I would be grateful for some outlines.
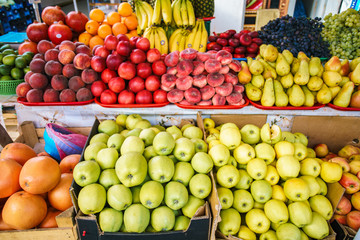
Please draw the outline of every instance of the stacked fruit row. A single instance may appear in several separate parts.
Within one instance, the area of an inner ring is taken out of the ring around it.
[[[177,230],[186,230],[197,209],[205,203],[205,198],[210,194],[212,187],[211,178],[207,175],[212,169],[213,163],[207,152],[207,145],[203,139],[203,133],[201,129],[191,124],[184,125],[181,129],[175,126],[165,128],[158,125],[152,126],[149,121],[144,119],[138,114],[120,115],[114,120],[104,120],[98,126],[98,133],[91,137],[90,143],[85,149],[83,154],[84,158],[74,169],[74,180],[81,188],[77,198],[80,210],[85,214],[94,214],[99,213],[98,219],[101,230],[107,232],[155,232]]]
[[[0,196],[1,200],[0,205],[0,230],[22,230],[34,228],[56,228],[57,224],[55,220],[55,217],[72,206],[69,190],[73,180],[72,170],[79,161],[81,155],[70,155],[64,158],[60,164],[46,153],[42,153],[37,155],[33,149],[26,145],[21,143],[12,143],[5,146],[0,155],[0,168],[2,172],[0,179]]]

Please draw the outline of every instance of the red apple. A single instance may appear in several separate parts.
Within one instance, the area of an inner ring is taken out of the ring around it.
[[[255,43],[251,43],[246,49],[248,53],[254,53],[256,54],[258,52],[259,48],[257,44]]]
[[[135,101],[138,104],[148,104],[152,103],[153,99],[152,98],[152,93],[150,91],[143,89],[145,90],[142,90],[136,94]]]
[[[229,45],[235,48],[239,46],[240,44],[240,43],[239,39],[235,38],[231,38],[230,40],[229,38]]]
[[[325,157],[329,152],[328,146],[327,145],[322,143],[323,144],[317,144],[314,148],[315,154],[316,152],[316,157],[321,158]]]
[[[139,37],[138,36],[134,36],[129,39],[129,40],[131,48],[134,49],[136,48],[136,42],[138,41]]]
[[[343,173],[343,174],[339,182],[345,189],[345,192],[349,194],[352,194],[360,190],[360,181],[356,176],[351,173]]]
[[[137,76],[135,77],[128,82],[128,86],[129,90],[133,91],[135,93],[139,92],[145,89],[145,81],[141,78]]]
[[[335,162],[339,164],[342,168],[343,172],[349,172],[350,170],[350,166],[348,162],[345,158],[339,157],[334,157],[336,158],[332,158],[328,161],[331,162]]]
[[[97,47],[94,53],[95,56],[99,56],[104,58],[105,60],[110,53],[108,49],[104,46],[99,46],[101,47]]]
[[[129,38],[124,34],[120,34],[116,36],[119,42],[120,41],[129,41]]]
[[[153,73],[159,76],[160,76],[166,73],[167,68],[163,60],[158,60],[154,62],[153,61],[152,68]]]
[[[167,92],[161,89],[159,89],[153,92],[153,99],[154,103],[158,103],[156,104],[168,102],[167,97]]]
[[[118,103],[121,104],[134,104],[135,102],[135,94],[131,91],[127,90],[123,90],[123,91],[119,93],[118,99]]]
[[[252,42],[257,44],[258,46],[262,45],[263,41],[259,38],[254,38],[253,37]]]
[[[136,75],[136,67],[134,63],[127,61],[122,63],[121,63],[118,69],[118,72],[119,76],[127,80],[129,80],[135,77]]]
[[[155,48],[148,50],[147,55],[147,61],[150,63],[152,63],[156,61],[160,60],[161,56],[161,54],[159,50]]]
[[[336,214],[345,215],[351,211],[352,206],[350,200],[343,196],[340,200],[336,208],[335,207],[335,212]]]
[[[354,193],[351,197],[351,204],[355,209],[360,211],[359,208],[360,210],[360,192],[358,192]]]
[[[246,33],[244,34],[242,34],[239,39],[240,40],[240,44],[244,46],[248,46],[252,43],[252,39],[250,35]]]
[[[119,42],[116,48],[116,52],[121,55],[126,57],[130,55],[131,49],[130,42],[128,41],[119,41]]]
[[[107,50],[112,51],[110,50],[115,50],[117,46],[118,42],[118,38],[117,40],[116,36],[112,35],[109,35],[105,37],[104,41],[104,45]]]
[[[351,212],[347,214],[347,220],[346,218],[347,225],[356,231],[360,228],[360,211],[354,210],[356,211],[351,211]]]
[[[337,220],[340,224],[347,225],[346,218],[347,218],[346,215],[334,214],[332,218],[332,220]]]
[[[109,82],[111,78],[113,78],[117,76],[117,73],[114,71],[107,68],[107,69],[104,70],[101,74],[101,79],[106,83],[108,83]]]
[[[130,55],[130,60],[135,64],[137,64],[142,63],[146,61],[146,56],[145,52],[139,49],[133,49]]]
[[[116,53],[118,52],[113,52],[113,53],[109,55],[106,59],[106,64],[108,69],[113,70],[117,70],[121,63],[124,61],[125,57],[118,54]]]
[[[94,97],[99,97],[103,91],[107,89],[107,88],[104,82],[102,81],[96,81],[91,84],[91,91]]]
[[[147,38],[141,37],[140,37],[136,43],[136,48],[141,50],[145,52],[147,52],[150,48],[150,42]]]
[[[151,63],[144,62],[143,63],[139,63],[136,67],[137,72],[137,76],[141,77],[141,78],[145,79],[151,75],[152,73],[152,68],[150,64]]]
[[[100,96],[100,102],[106,104],[112,104],[116,103],[117,98],[116,94],[112,91],[108,89],[107,89],[103,91]]]
[[[154,75],[151,75],[145,79],[145,88],[150,91],[155,91],[160,88],[161,82],[160,83],[160,78],[158,76]]]
[[[108,84],[109,89],[116,93],[120,93],[121,91],[125,89],[125,81],[120,77],[116,77],[111,79],[110,80]]]
[[[104,71],[106,67],[106,63],[105,58],[104,58],[100,56],[93,56],[91,59],[91,67],[94,71],[98,72],[102,72]]]

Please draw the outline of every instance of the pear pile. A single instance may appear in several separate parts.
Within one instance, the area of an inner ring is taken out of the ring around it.
[[[221,206],[220,216],[221,220],[217,227],[218,231],[226,236],[232,235],[244,239],[289,239],[296,240],[313,238],[314,239],[321,239],[329,235],[328,221],[333,216],[333,208],[331,202],[326,198],[327,190],[327,184],[339,181],[342,174],[342,168],[338,163],[324,162],[317,157],[314,150],[307,147],[308,143],[307,137],[301,133],[282,132],[279,126],[266,124],[261,127],[251,124],[247,124],[240,128],[233,123],[226,123],[216,127],[214,121],[209,118],[204,118],[204,124],[207,134],[206,140],[209,145],[209,154],[214,162],[215,177],[217,185],[217,192]]]
[[[259,102],[264,106],[269,107],[273,106],[282,107],[290,106],[299,107],[303,106],[310,107],[317,103],[322,104],[327,104],[332,101],[334,105],[342,107],[349,107],[353,92],[359,90],[354,86],[360,84],[360,57],[350,62],[346,59],[342,61],[336,56],[334,56],[326,62],[323,67],[320,57],[312,57],[310,58],[300,51],[296,58],[290,51],[286,50],[280,53],[275,46],[261,44],[259,54],[254,60],[250,58],[242,62],[242,69],[238,74],[239,82],[245,84],[246,94],[251,101]]]
[[[98,133],[93,135],[84,151],[84,161],[80,162],[74,170],[74,176],[82,172],[82,177],[73,179],[81,188],[78,197],[78,204],[81,211],[85,214],[98,214],[98,220],[101,230],[105,232],[155,232],[175,230],[187,230],[190,220],[199,208],[205,204],[205,198],[211,193],[212,187],[211,179],[208,173],[213,169],[213,163],[207,152],[208,147],[203,138],[203,130],[189,123],[180,128],[173,126],[166,128],[159,125],[152,126],[150,122],[137,114],[125,115],[117,115],[116,120],[107,119],[101,122],[98,127]],[[98,165],[91,168],[83,166],[87,164]],[[92,180],[84,182],[85,176]],[[95,191],[90,190],[95,187]]]

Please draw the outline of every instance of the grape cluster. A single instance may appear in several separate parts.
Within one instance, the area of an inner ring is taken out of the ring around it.
[[[336,55],[340,58],[353,59],[360,56],[360,12],[353,9],[347,9],[347,10],[339,14],[332,15],[331,13],[324,17],[324,28],[322,32],[322,37],[330,43],[330,50],[332,55]]]
[[[263,26],[259,32],[259,36],[265,44],[271,44],[277,47],[281,51],[286,49],[293,53],[296,56],[300,51],[304,52],[307,56],[326,57],[330,57],[329,44],[322,38],[321,33],[324,26],[320,18],[311,19],[303,17],[294,18],[288,15],[270,21],[264,26]]]

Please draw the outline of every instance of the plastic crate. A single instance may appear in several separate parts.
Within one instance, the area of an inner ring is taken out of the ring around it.
[[[20,80],[4,80],[0,81],[0,95],[11,95],[16,94],[16,87],[21,83],[25,81],[22,79]]]

